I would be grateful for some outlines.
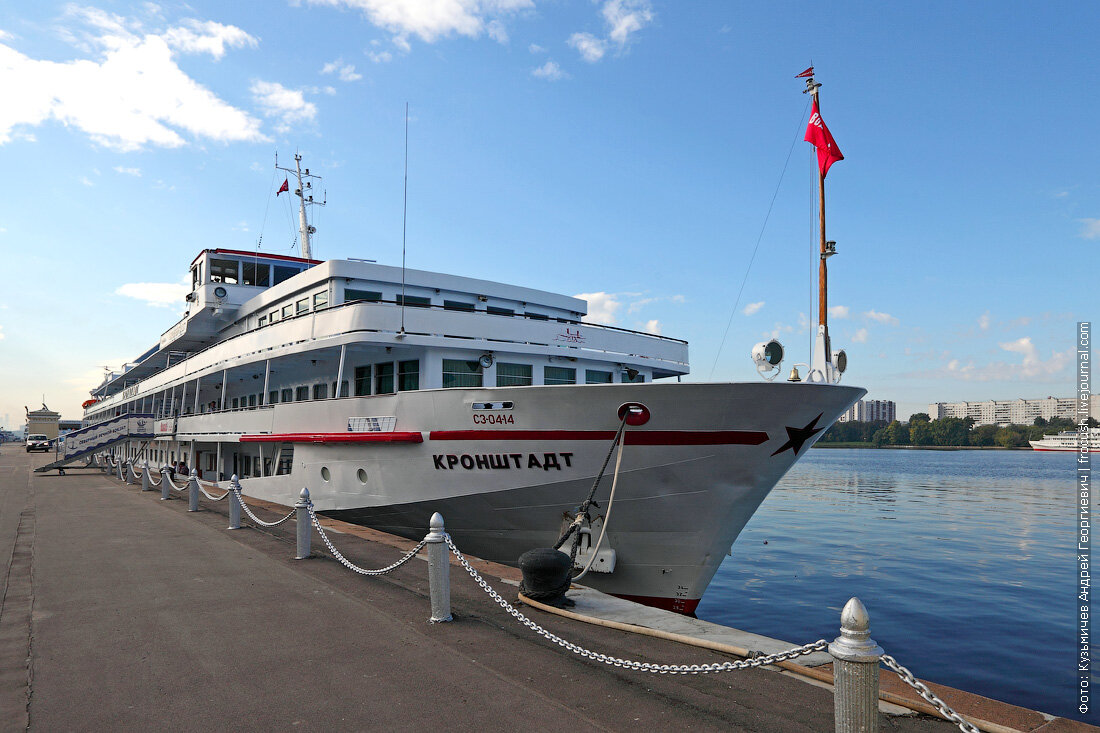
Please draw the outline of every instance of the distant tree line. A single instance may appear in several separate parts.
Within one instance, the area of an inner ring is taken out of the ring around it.
[[[975,426],[972,418],[961,418],[946,417],[933,420],[927,413],[918,413],[911,416],[907,425],[898,421],[836,422],[820,439],[820,443],[868,443],[878,446],[902,446],[906,445],[942,447],[980,446],[1026,447],[1029,440],[1040,440],[1046,434],[1076,429],[1076,422],[1063,418],[1036,418],[1032,425],[985,425]],[[1088,425],[1097,427],[1096,420],[1089,418]]]

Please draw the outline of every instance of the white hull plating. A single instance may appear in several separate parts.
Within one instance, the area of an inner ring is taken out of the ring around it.
[[[614,573],[589,573],[584,581],[600,590],[691,613],[724,556],[763,499],[794,462],[864,390],[833,385],[761,384],[671,384],[552,386],[426,390],[389,395],[274,405],[266,409],[180,417],[176,439],[195,441],[200,450],[213,451],[218,441],[227,466],[247,455],[259,466],[261,450],[269,463],[277,447],[294,445],[291,474],[242,479],[244,494],[291,505],[303,486],[308,487],[317,509],[325,514],[409,537],[422,537],[432,512],[441,511],[458,546],[472,554],[512,565],[527,549],[554,544],[572,511],[584,500],[612,444],[620,407],[627,402],[644,405],[652,416],[646,424],[627,428],[620,478],[604,544],[618,555]],[[344,442],[387,434],[348,434],[349,417],[396,416],[393,435],[410,442]],[[593,516],[605,516],[613,462],[597,492]],[[512,409],[473,410],[475,403],[512,402]]]

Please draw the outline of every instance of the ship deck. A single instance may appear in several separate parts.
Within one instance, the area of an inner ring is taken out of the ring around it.
[[[226,505],[204,501],[199,513],[187,513],[187,501],[167,501],[99,473],[32,474],[49,456],[27,455],[19,445],[0,449],[0,636],[0,716],[14,729],[69,730],[208,729],[271,730],[299,725],[309,729],[425,729],[442,724],[454,729],[611,730],[678,727],[702,730],[832,731],[831,691],[767,669],[693,677],[647,676],[580,659],[532,634],[509,618],[457,567],[451,568],[453,623],[430,625],[426,565],[417,559],[385,578],[362,578],[316,550],[308,561],[294,561],[294,526],[227,532]],[[725,655],[526,610],[538,623],[574,642],[615,656],[665,663],[708,663],[730,659]],[[962,710],[1025,731],[1097,730],[938,687],[936,691]],[[391,562],[412,543],[360,528],[346,527],[334,540],[353,562],[376,568]],[[948,722],[919,717],[891,717],[890,731],[954,731]],[[485,578],[506,596],[515,598],[514,569],[482,563]],[[640,609],[649,625],[662,623],[653,609]]]

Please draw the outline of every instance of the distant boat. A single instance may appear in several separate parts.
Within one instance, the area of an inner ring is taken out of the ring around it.
[[[1052,451],[1079,452],[1079,433],[1075,431],[1064,431],[1054,435],[1045,435],[1041,441],[1029,441],[1033,449],[1037,451]],[[1088,453],[1100,453],[1100,428],[1088,428]]]

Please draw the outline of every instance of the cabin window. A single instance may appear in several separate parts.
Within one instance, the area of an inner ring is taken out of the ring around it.
[[[394,364],[390,362],[374,364],[375,384],[375,394],[389,394],[394,393]]]
[[[303,298],[298,300],[296,304],[296,313],[299,314],[309,311],[309,298]]]
[[[354,368],[354,388],[356,396],[366,396],[371,394],[370,388],[371,372],[371,368],[369,364],[364,366],[359,366]]]
[[[272,324],[277,321],[279,317],[279,312],[277,309],[270,312],[269,316],[269,320]]]
[[[382,300],[382,292],[370,291],[347,288],[344,289],[344,302],[363,301],[377,302]]]
[[[257,395],[253,394],[248,396],[248,407],[256,407],[257,403]]]
[[[512,316],[516,315],[513,309],[506,308],[495,306],[487,306],[486,311],[487,313],[497,315]]]
[[[232,405],[231,405],[233,409],[237,409],[240,405],[239,404],[239,398],[235,397],[232,400]]]
[[[238,269],[239,263],[235,260],[210,259],[210,271],[211,281],[232,284],[238,284]]]
[[[611,371],[592,370],[590,369],[585,371],[586,380],[586,384],[595,384],[612,383],[613,379],[613,375]]]
[[[292,317],[294,314],[294,307],[291,303],[282,308],[281,317],[284,319]]]
[[[328,395],[328,384],[322,383],[313,385],[313,400],[327,399]]]
[[[268,404],[277,404],[279,401],[279,390],[273,390],[269,392],[268,399]]]
[[[314,310],[326,309],[328,305],[328,291],[323,291],[313,295],[313,306]]]
[[[281,397],[280,401],[284,403],[293,401],[293,392],[291,388],[286,388],[281,390]]]
[[[536,313],[528,312],[524,315],[529,319],[545,321],[549,320],[548,315]]]
[[[293,459],[293,445],[284,445],[279,453],[278,461],[276,469],[276,475],[288,475],[292,473]]]
[[[531,365],[527,364],[522,364],[502,363],[498,362],[496,372],[497,376],[496,380],[497,386],[525,386],[533,384],[533,369]]]
[[[548,385],[571,384],[576,384],[576,368],[571,368],[547,366],[544,369],[544,384]]]
[[[442,363],[443,381],[442,386],[446,388],[459,387],[482,387],[482,367],[478,361],[444,359]]]
[[[258,322],[258,326],[262,328],[267,324],[268,318],[267,314],[259,317]]]
[[[295,401],[304,401],[309,399],[309,386],[300,386],[296,388],[295,397]]]
[[[275,265],[273,269],[274,271],[274,277],[272,285],[277,285],[289,279],[295,275],[300,271],[298,268],[285,266]]]
[[[397,294],[395,300],[398,305],[405,305],[411,307],[430,307],[431,302],[429,297],[408,295],[402,296],[401,294]]]
[[[474,304],[460,301],[444,300],[444,310],[453,310],[471,312],[475,310]]]
[[[202,281],[201,274],[201,270],[202,262],[195,264],[191,271],[192,275],[192,291],[194,291]]]
[[[621,375],[621,382],[626,383],[645,383],[645,375],[632,370],[624,370]],[[634,376],[630,376],[631,372],[633,372]]]
[[[249,262],[244,262],[242,265],[242,280],[241,284],[245,285],[262,286],[267,286],[270,273],[270,268],[268,264]]]
[[[419,360],[407,360],[399,362],[398,387],[399,391],[419,390]]]

